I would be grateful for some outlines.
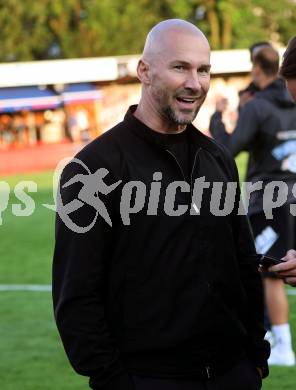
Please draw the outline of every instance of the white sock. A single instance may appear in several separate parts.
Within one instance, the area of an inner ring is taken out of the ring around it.
[[[290,328],[289,324],[287,323],[288,324],[274,325],[271,327],[275,338],[275,344],[279,349],[283,351],[292,350],[292,344]]]

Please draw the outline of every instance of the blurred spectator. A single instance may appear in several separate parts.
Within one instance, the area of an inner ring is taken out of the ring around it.
[[[255,93],[259,91],[259,88],[253,80],[252,80],[248,86],[244,89],[240,91],[239,92],[239,109],[241,109],[246,103],[252,99]],[[269,42],[263,41],[261,42],[257,42],[252,45],[249,49],[250,53],[250,59],[253,64],[254,55],[262,48],[267,47],[272,47]]]
[[[296,101],[296,36],[294,36],[289,42],[286,50],[283,56],[283,61],[280,70],[280,75],[286,80],[286,84],[289,91],[295,103]],[[282,264],[270,267],[269,271],[276,273],[277,276],[283,278],[286,283],[296,287],[296,251],[292,249],[288,251],[284,259],[286,262]]]
[[[80,132],[81,141],[86,142],[90,141],[89,126],[89,120],[87,111],[85,109],[81,109],[77,112],[76,117],[76,121],[78,128]]]
[[[241,109],[237,124],[232,134],[227,134],[222,118],[222,113],[225,108],[225,101],[218,101],[216,111],[211,119],[210,131],[214,138],[223,143],[234,156],[244,149],[250,152],[247,173],[247,181],[252,183],[263,182],[262,190],[252,193],[248,210],[251,223],[256,240],[257,253],[266,253],[281,258],[288,249],[295,246],[295,219],[290,212],[290,205],[295,199],[291,191],[296,179],[295,163],[296,149],[296,136],[295,132],[296,124],[296,108],[289,95],[282,80],[277,78],[279,62],[278,52],[268,45],[256,50],[253,56],[252,76],[255,86],[260,89]],[[264,281],[267,307],[275,340],[275,345],[272,349],[269,364],[295,365],[295,358],[291,344],[291,336],[288,321],[288,303],[282,280],[269,273],[265,275]],[[286,204],[273,210],[273,220],[267,220],[263,208],[263,195],[265,186],[273,180],[282,180],[288,185],[289,195]]]

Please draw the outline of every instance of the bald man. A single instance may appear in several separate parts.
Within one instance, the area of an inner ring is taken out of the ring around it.
[[[56,322],[69,360],[77,372],[90,378],[90,388],[100,390],[248,390],[261,388],[261,378],[268,375],[269,344],[264,340],[262,287],[257,268],[254,245],[245,216],[238,215],[239,199],[238,175],[234,161],[224,149],[198,131],[192,124],[207,95],[210,81],[210,48],[207,40],[200,30],[186,21],[173,19],[159,23],[148,34],[143,54],[138,65],[138,76],[142,86],[142,95],[139,104],[129,108],[123,121],[85,147],[64,170],[60,185],[62,214],[57,216],[56,239],[53,268],[53,297]],[[90,174],[108,169],[109,174],[104,176],[104,185],[114,189],[106,195],[98,186],[97,194],[104,203],[112,224],[108,224],[87,199],[76,208],[78,195],[87,181],[87,170]],[[230,201],[220,188],[231,183],[233,197]],[[72,180],[77,174],[86,176],[83,180]],[[79,233],[78,226],[83,226],[83,234]],[[66,211],[68,219],[63,220]]]

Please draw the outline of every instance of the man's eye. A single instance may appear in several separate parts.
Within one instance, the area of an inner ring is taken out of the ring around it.
[[[203,69],[201,69],[197,72],[204,74],[208,74],[210,72],[209,69],[205,68]]]
[[[181,65],[176,65],[174,68],[178,70],[185,70],[185,66]]]

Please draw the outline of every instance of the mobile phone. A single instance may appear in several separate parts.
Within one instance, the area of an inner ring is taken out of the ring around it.
[[[258,255],[258,261],[259,265],[263,266],[267,268],[271,267],[271,266],[279,264],[285,262],[285,261],[279,258],[278,258],[271,256],[262,255]]]

